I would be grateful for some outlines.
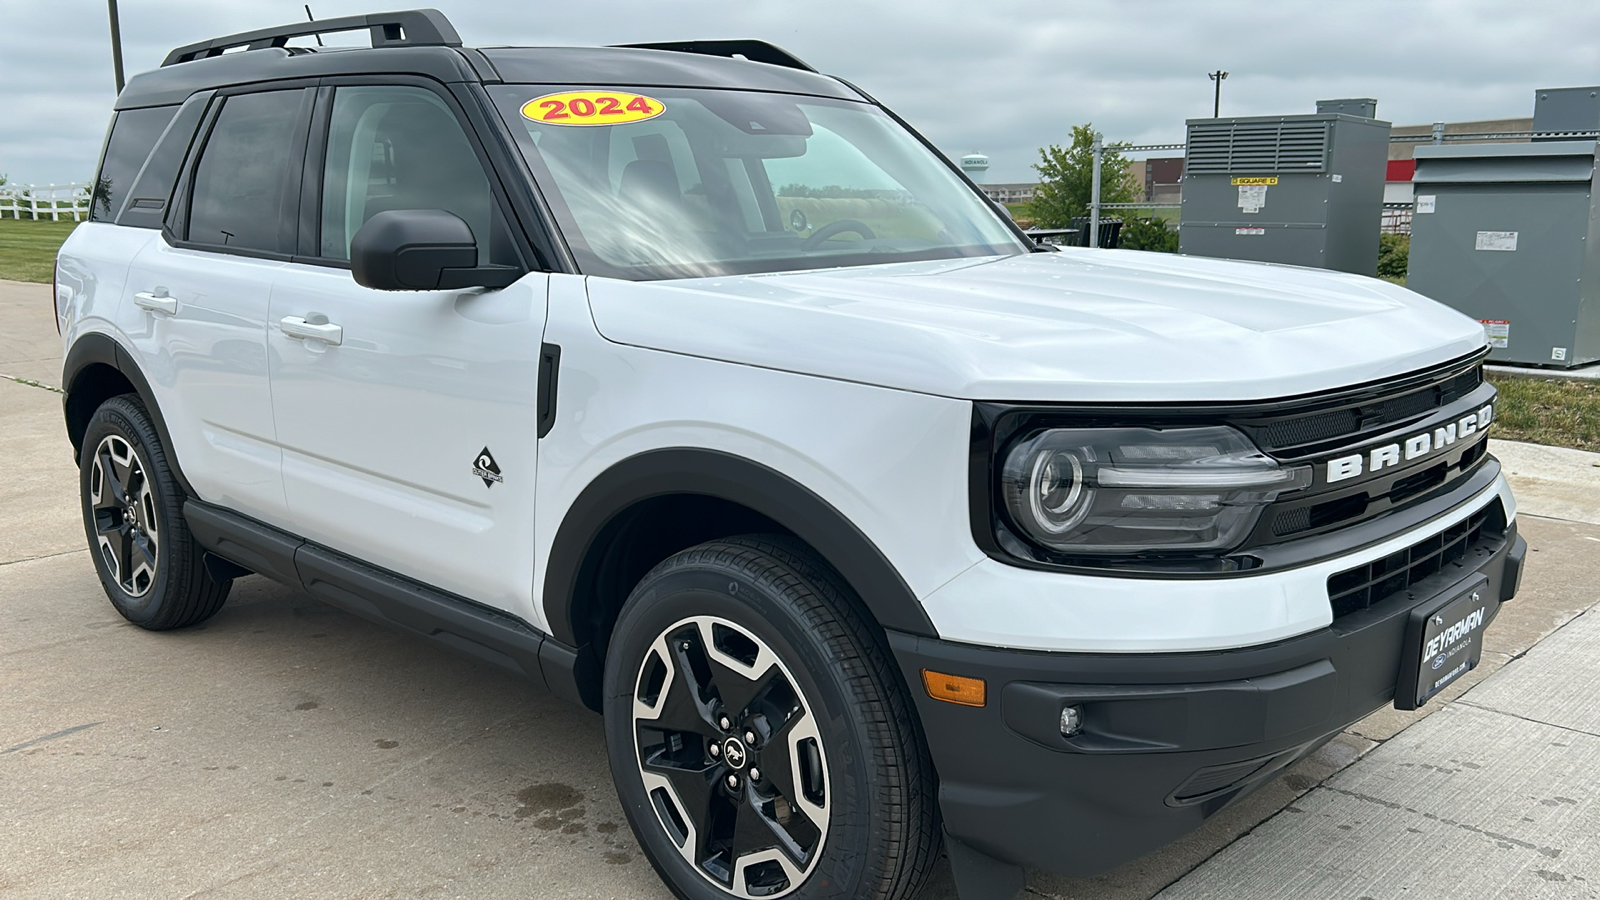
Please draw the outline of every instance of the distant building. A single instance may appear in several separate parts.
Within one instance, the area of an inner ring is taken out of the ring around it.
[[[1432,124],[1392,127],[1388,154],[1388,164],[1383,202],[1387,204],[1410,204],[1414,198],[1412,180],[1415,169],[1414,152],[1416,145],[1430,143],[1434,128]],[[1504,134],[1527,133],[1532,130],[1533,121],[1531,117],[1444,123],[1442,132],[1446,135],[1475,134]],[[1485,138],[1450,142],[1455,143],[1492,143],[1525,142],[1527,138],[1511,139]],[[1414,138],[1418,140],[1394,140],[1397,138]]]
[[[979,184],[980,190],[993,201],[1003,204],[1018,204],[1032,202],[1039,183],[1031,182],[1029,183],[1015,183]]]
[[[1184,156],[1144,159],[1144,196],[1146,200],[1155,203],[1178,203],[1181,199],[1182,182],[1185,160]]]

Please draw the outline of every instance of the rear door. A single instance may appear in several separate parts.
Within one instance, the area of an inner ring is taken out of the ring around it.
[[[149,242],[130,265],[121,325],[155,394],[185,473],[201,498],[278,525],[288,519],[269,388],[266,337],[268,300],[273,277],[292,253],[296,236],[300,178],[314,88],[231,93],[214,101],[186,163],[160,239]]]
[[[454,593],[527,615],[531,611],[536,405],[548,275],[534,272],[505,290],[379,292],[356,285],[348,266],[350,240],[371,215],[390,209],[444,209],[466,220],[480,246],[480,264],[526,264],[513,235],[503,194],[454,98],[424,81],[389,83],[337,83],[323,88],[310,142],[303,254],[274,273],[268,342],[275,415],[289,509],[297,532],[320,544]]]

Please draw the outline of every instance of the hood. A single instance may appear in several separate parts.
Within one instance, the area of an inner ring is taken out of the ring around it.
[[[1420,295],[1381,280],[1322,270],[1131,251],[1071,249],[1019,256],[642,283],[590,278],[589,293],[596,326],[607,339],[628,345],[970,400],[1065,402],[1164,402],[1257,400],[1312,393],[1405,374],[1472,353],[1485,343],[1480,324]]]

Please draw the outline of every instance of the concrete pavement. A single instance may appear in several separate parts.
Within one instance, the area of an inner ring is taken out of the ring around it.
[[[0,834],[0,897],[361,896],[667,898],[624,824],[608,779],[598,718],[544,697],[497,672],[383,630],[260,578],[240,579],[224,611],[201,627],[155,635],[125,624],[106,603],[84,549],[73,462],[62,430],[59,393],[0,378]],[[1181,842],[1093,880],[1033,875],[1028,890],[1039,897],[1116,898],[1270,896],[1301,871],[1320,873],[1295,890],[1301,896],[1417,896],[1443,896],[1400,878],[1409,827],[1437,836],[1440,855],[1481,831],[1497,835],[1483,885],[1533,885],[1529,896],[1571,896],[1599,874],[1577,864],[1525,866],[1547,848],[1569,862],[1586,847],[1572,830],[1594,824],[1592,777],[1564,791],[1549,786],[1592,747],[1567,737],[1537,742],[1581,725],[1598,735],[1577,689],[1535,716],[1524,707],[1540,678],[1564,685],[1592,677],[1598,663],[1577,617],[1595,603],[1600,500],[1584,480],[1594,460],[1497,442],[1494,450],[1514,473],[1533,556],[1523,593],[1490,628],[1481,670],[1418,713],[1381,711]],[[0,374],[58,387],[59,345],[50,317],[48,286],[0,283]],[[1384,862],[1393,882],[1355,879],[1357,859]],[[955,897],[943,868],[920,900]],[[1539,806],[1503,822],[1524,792]],[[1523,766],[1514,751],[1537,746],[1542,756]],[[1493,722],[1489,738],[1469,732],[1481,722]],[[1452,698],[1498,671],[1460,702]]]

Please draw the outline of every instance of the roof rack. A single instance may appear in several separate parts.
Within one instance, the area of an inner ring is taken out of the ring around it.
[[[228,50],[244,47],[249,50],[284,47],[291,38],[370,29],[372,47],[411,46],[438,46],[459,47],[462,43],[459,35],[443,13],[435,9],[420,9],[344,17],[275,27],[225,36],[177,48],[170,52],[162,63],[163,67],[221,55]]]
[[[792,54],[768,42],[750,39],[728,40],[696,40],[676,42],[661,42],[615,45],[624,48],[661,50],[733,58],[738,58],[812,72],[818,71]]]

